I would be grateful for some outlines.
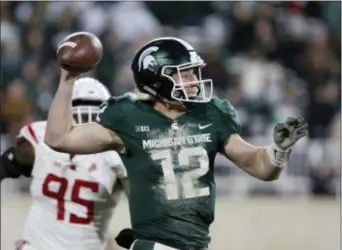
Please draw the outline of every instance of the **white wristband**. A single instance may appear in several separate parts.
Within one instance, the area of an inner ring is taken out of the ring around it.
[[[280,168],[283,168],[289,159],[289,156],[291,152],[291,148],[284,150],[280,148],[275,144],[273,144],[267,147],[267,153],[272,166]]]

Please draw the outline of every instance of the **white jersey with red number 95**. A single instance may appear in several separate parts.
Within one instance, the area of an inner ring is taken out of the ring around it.
[[[122,192],[118,179],[125,179],[127,174],[119,155],[113,151],[89,155],[80,155],[72,156],[68,154],[55,152],[44,143],[44,136],[47,122],[35,122],[21,129],[19,136],[24,138],[30,142],[34,148],[35,156],[35,161],[32,173],[32,183],[30,189],[33,200],[27,219],[22,238],[36,250],[100,250],[105,248],[107,228],[114,209],[119,200]]]

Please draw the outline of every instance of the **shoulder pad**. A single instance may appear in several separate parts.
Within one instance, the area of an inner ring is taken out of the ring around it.
[[[126,101],[124,100],[134,101],[138,100],[138,98],[136,94],[131,92],[126,92],[128,93],[125,93],[119,96],[113,97],[111,97],[117,101]]]
[[[38,143],[45,141],[44,140],[44,139],[46,128],[46,121],[37,121],[39,122],[34,122],[25,126],[22,128],[17,136],[17,138],[23,138],[30,142],[34,148]]]
[[[218,112],[219,113],[221,128],[221,139],[222,143],[224,143],[230,135],[236,133],[240,133],[241,129],[241,125],[239,120],[237,116],[237,113],[235,109],[228,100],[220,99],[216,97],[215,96],[211,102],[211,103]]]
[[[131,98],[130,94],[127,93],[123,95],[116,97],[112,97],[110,98],[102,104],[101,104],[99,112],[96,121],[102,126],[114,131],[120,130],[126,126],[125,122],[125,118],[133,111],[135,106],[134,102]]]
[[[108,99],[105,101],[100,105],[100,109],[106,106],[110,106],[116,103],[119,103],[125,101],[135,101],[136,99],[135,94],[129,92],[119,96],[113,96]]]
[[[102,104],[98,107],[101,109],[106,106],[114,104],[116,101],[115,97],[110,97],[110,98],[102,102]]]
[[[229,115],[236,116],[236,111],[235,109],[228,100],[224,99],[220,99],[216,97],[213,97],[211,103],[215,108],[219,110],[219,112],[220,112],[225,115]]]

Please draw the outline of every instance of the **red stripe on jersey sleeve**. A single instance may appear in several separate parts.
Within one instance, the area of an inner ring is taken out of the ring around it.
[[[16,140],[16,144],[17,146],[22,144],[28,142],[26,138],[24,137],[17,137]]]
[[[35,142],[38,143],[38,139],[30,123],[28,126],[28,131],[33,139],[34,139]]]

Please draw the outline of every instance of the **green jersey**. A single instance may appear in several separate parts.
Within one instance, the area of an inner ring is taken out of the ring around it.
[[[98,117],[98,122],[103,126],[115,132],[124,142],[126,151],[121,157],[127,169],[130,186],[129,204],[132,226],[138,237],[158,241],[165,243],[190,246],[204,246],[210,242],[209,227],[214,220],[215,198],[214,163],[216,154],[223,149],[224,144],[231,134],[238,133],[240,129],[235,110],[228,101],[213,98],[210,103],[198,104],[174,121],[154,109],[148,102],[133,99],[131,93],[118,98],[112,98],[104,104]]]

